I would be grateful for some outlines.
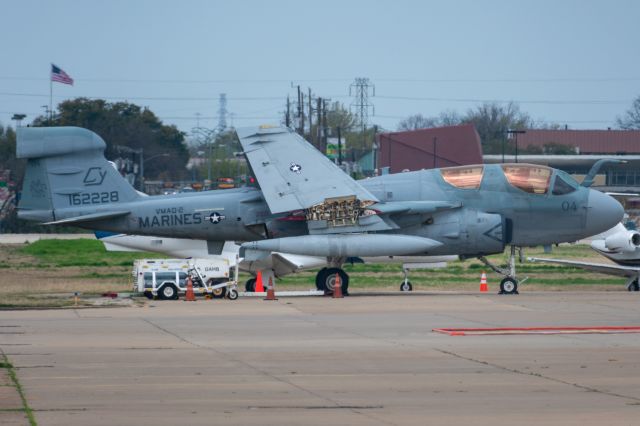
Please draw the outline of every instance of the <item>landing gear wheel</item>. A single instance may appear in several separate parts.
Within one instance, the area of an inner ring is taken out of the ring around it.
[[[231,288],[227,293],[227,297],[231,300],[237,300],[239,295],[237,290],[235,288]]]
[[[403,281],[400,286],[400,291],[404,292],[408,292],[412,291],[412,285],[410,281]]]
[[[166,284],[159,290],[158,295],[160,299],[165,300],[174,300],[178,298],[178,292],[176,287],[172,284]]]
[[[254,278],[250,278],[252,279],[247,280],[245,284],[245,290],[248,292],[255,292],[256,279]]]
[[[499,294],[519,294],[518,291],[518,283],[516,279],[511,277],[506,277],[501,281],[500,286],[500,290]]]
[[[321,270],[318,274],[320,277],[320,283],[322,286],[321,290],[325,291],[325,294],[332,294],[334,289],[336,278],[336,274],[340,274],[342,285],[342,295],[348,295],[349,276],[340,268],[328,268],[325,270]]]
[[[323,275],[327,269],[328,268],[324,267],[317,273],[315,281],[316,281],[316,286],[317,290],[322,291],[324,291],[324,285],[323,280],[324,282],[324,277]]]
[[[634,280],[628,287],[628,291],[632,292],[630,291],[636,292],[640,291],[640,284],[638,280]]]

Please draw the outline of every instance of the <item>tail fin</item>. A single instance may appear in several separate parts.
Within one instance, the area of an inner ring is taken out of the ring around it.
[[[28,159],[21,198],[18,205],[18,216],[23,219],[46,222],[79,216],[93,215],[110,210],[104,207],[116,207],[116,204],[133,201],[141,197],[137,192],[104,157],[105,143],[101,137],[86,129],[75,127],[46,127],[36,128],[22,127],[17,129],[17,157]]]

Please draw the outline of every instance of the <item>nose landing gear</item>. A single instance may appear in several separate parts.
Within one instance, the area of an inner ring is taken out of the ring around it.
[[[499,294],[519,294],[518,287],[519,282],[516,277],[515,258],[517,249],[521,263],[523,259],[522,247],[510,246],[510,253],[508,265],[508,269],[503,268],[496,266],[491,263],[483,256],[478,257],[478,259],[493,271],[505,277],[500,284],[500,290]]]

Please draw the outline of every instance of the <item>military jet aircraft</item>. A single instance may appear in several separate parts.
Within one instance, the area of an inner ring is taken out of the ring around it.
[[[640,233],[632,230],[627,230],[623,224],[620,223],[612,229],[592,238],[591,245],[592,249],[614,262],[616,264],[609,264],[575,261],[559,259],[530,257],[528,260],[535,262],[551,263],[575,267],[600,273],[610,275],[620,276],[629,278],[626,283],[628,291],[640,291]]]
[[[604,231],[622,219],[622,206],[610,196],[577,184],[568,174],[547,167],[523,164],[481,165],[418,171],[355,181],[293,131],[282,127],[261,126],[238,130],[240,141],[260,187],[145,197],[140,196],[107,162],[103,154],[106,145],[100,137],[89,130],[70,127],[18,129],[17,156],[28,160],[18,214],[20,218],[53,224],[64,224],[128,234],[206,239],[212,252],[222,252],[224,240],[243,241],[242,254],[246,261],[256,261],[275,252],[325,257],[330,265],[318,279],[329,289],[336,275],[348,279],[341,267],[348,257],[389,256],[458,255],[464,258],[478,257],[486,262],[485,255],[502,252],[507,245],[511,246],[509,268],[490,267],[505,276],[500,286],[503,293],[516,293],[518,284],[515,268],[516,248],[575,241]]]

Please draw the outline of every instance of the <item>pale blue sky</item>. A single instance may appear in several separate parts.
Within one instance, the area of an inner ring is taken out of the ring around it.
[[[296,95],[291,84],[313,89],[315,94],[350,104],[349,86],[355,77],[369,77],[376,87],[376,97],[371,98],[376,114],[370,121],[393,131],[400,119],[412,114],[436,115],[443,110],[465,111],[479,104],[473,100],[514,100],[534,118],[568,125],[573,128],[605,128],[612,125],[640,93],[640,2],[631,0],[587,1],[540,0],[530,1],[190,1],[73,1],[1,0],[0,39],[3,43],[0,73],[0,123],[7,125],[13,112],[25,112],[30,122],[48,102],[50,62],[56,63],[77,81],[74,87],[54,83],[54,102],[79,96],[119,98],[150,107],[161,118],[187,132],[196,124],[195,113],[209,118],[200,123],[213,128],[217,121],[217,96],[227,92],[229,111],[235,114],[235,126],[279,122],[287,94]]]

